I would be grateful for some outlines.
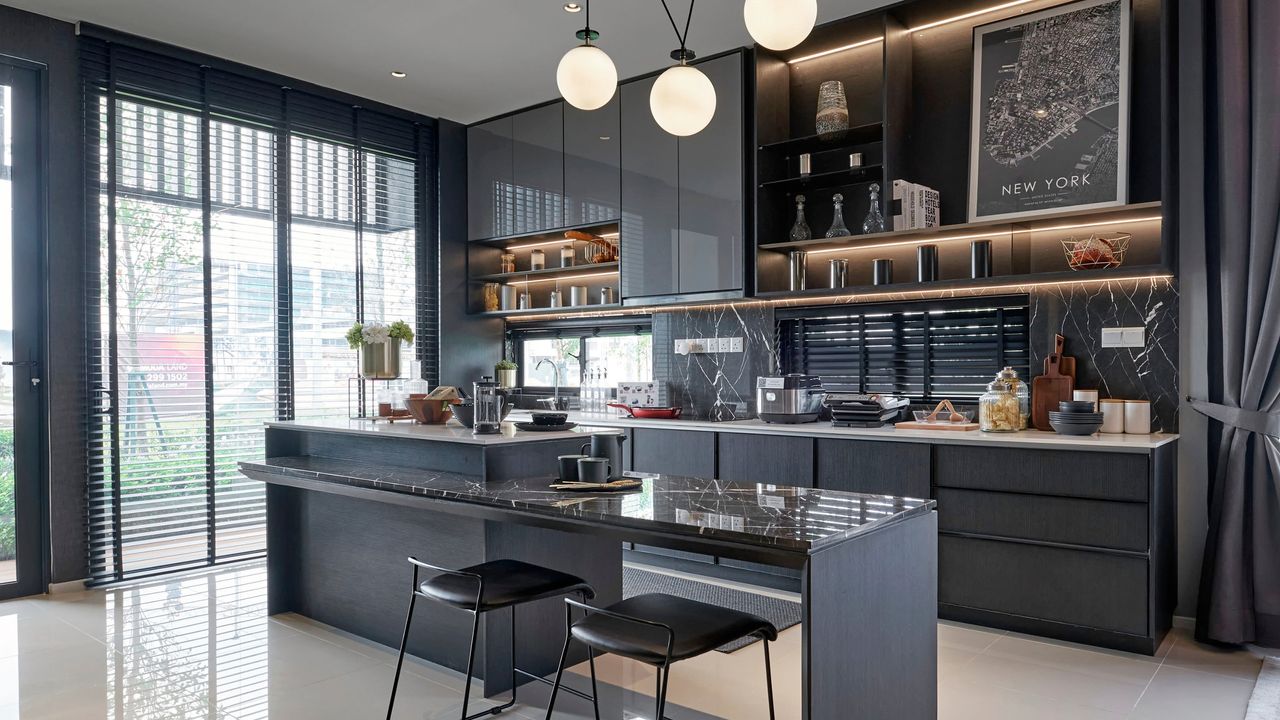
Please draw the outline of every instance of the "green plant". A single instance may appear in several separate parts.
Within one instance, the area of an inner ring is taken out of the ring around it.
[[[396,321],[388,325],[384,325],[376,323],[364,324],[358,322],[353,324],[344,336],[351,349],[359,349],[364,343],[383,343],[395,340],[411,344],[414,338],[414,334],[410,326],[405,321]]]
[[[519,366],[514,362],[507,359],[502,359],[495,364],[495,370],[516,370]]]

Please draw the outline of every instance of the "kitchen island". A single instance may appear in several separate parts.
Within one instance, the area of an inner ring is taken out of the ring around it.
[[[794,569],[802,579],[803,718],[844,717],[853,706],[863,718],[936,718],[937,523],[932,501],[767,484],[741,484],[672,475],[646,475],[643,490],[617,495],[583,497],[549,490],[551,464],[532,459],[520,466],[513,458],[550,453],[558,445],[579,444],[589,431],[475,438],[466,433],[449,443],[440,429],[386,431],[297,423],[272,423],[267,429],[267,459],[240,464],[244,475],[268,483],[269,612],[295,612],[387,645],[397,644],[409,591],[408,554],[432,563],[459,567],[504,557],[543,564],[584,577],[596,588],[598,605],[621,598],[622,542],[633,542]],[[539,674],[553,673],[564,631],[562,603],[552,600],[520,607],[515,651],[519,666]],[[423,606],[408,645],[412,654],[457,670],[465,664],[468,620],[456,609]],[[478,665],[487,696],[508,690],[511,646],[505,613],[495,613],[482,624]],[[464,462],[461,447],[483,460],[468,472],[429,466]]]

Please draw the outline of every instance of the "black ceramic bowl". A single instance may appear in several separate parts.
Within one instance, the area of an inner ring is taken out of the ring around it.
[[[540,411],[535,411],[531,413],[533,423],[537,425],[556,426],[566,424],[569,413],[564,412]]]
[[[1092,435],[1098,431],[1102,425],[1101,421],[1094,423],[1064,423],[1051,419],[1050,424],[1057,433],[1065,435],[1082,436]]]
[[[1071,412],[1096,413],[1095,404],[1091,401],[1061,401],[1059,404],[1059,410],[1062,412]]]
[[[1084,423],[1103,422],[1104,416],[1100,413],[1053,412],[1048,413],[1050,420],[1054,420],[1071,423]]]
[[[473,428],[474,424],[474,404],[470,402],[456,403],[451,406],[454,418],[458,420],[462,425],[468,428]]]

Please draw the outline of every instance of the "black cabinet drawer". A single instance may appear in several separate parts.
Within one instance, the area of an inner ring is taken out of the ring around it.
[[[1014,449],[941,445],[936,448],[936,486],[1114,500],[1143,501],[1148,500],[1148,456],[1139,454],[1064,451],[1036,449]]]
[[[1119,502],[944,488],[938,488],[939,530],[1145,552],[1148,548],[1148,505],[1144,503]]]
[[[634,428],[632,436],[632,465],[635,471],[709,478],[716,477],[715,458],[715,432],[646,429]]]
[[[1138,635],[1148,635],[1148,562],[1144,559],[1098,552],[1080,551],[1028,544],[941,535],[939,539],[939,602],[943,603]]]
[[[930,446],[924,444],[875,441],[819,439],[817,445],[816,487],[835,490],[923,498],[931,497]]]
[[[718,433],[719,466],[716,478],[729,482],[773,484],[806,487],[812,487],[814,478],[813,439],[804,437],[724,433]]]

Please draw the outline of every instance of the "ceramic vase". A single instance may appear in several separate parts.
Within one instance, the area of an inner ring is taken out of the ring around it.
[[[833,140],[841,138],[847,131],[849,127],[849,117],[844,86],[841,81],[824,81],[819,88],[815,132],[822,140]]]

